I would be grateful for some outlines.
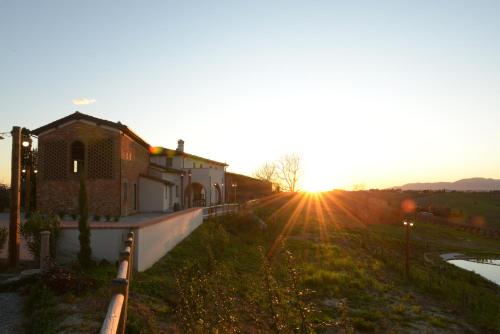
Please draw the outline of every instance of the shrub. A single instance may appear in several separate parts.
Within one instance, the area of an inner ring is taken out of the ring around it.
[[[174,203],[173,210],[175,212],[180,211],[180,204],[178,203]]]
[[[111,216],[110,215],[106,215],[105,218],[106,222],[110,222],[111,220]]]
[[[94,214],[93,219],[95,221],[99,222],[101,218],[100,215],[96,214]]]
[[[115,216],[113,219],[114,222],[119,222],[120,218],[120,216]]]
[[[74,213],[72,214],[71,215],[72,220],[76,221],[78,217],[78,215]]]
[[[52,257],[55,257],[56,247],[56,243],[60,233],[60,219],[55,215],[43,215],[37,212],[31,214],[29,218],[25,223],[21,225],[21,233],[25,240],[26,240],[28,249],[33,256],[39,260],[41,239],[40,232],[46,230],[51,232],[50,237],[50,253]]]
[[[8,236],[8,232],[7,228],[0,228],[0,250],[3,249],[3,248]]]
[[[71,293],[76,295],[80,295],[90,289],[96,287],[96,280],[80,272],[76,272],[62,267],[55,267],[42,275],[42,280],[46,286],[50,288],[56,295],[61,295],[67,293]]]
[[[0,184],[0,212],[3,212],[6,207],[7,209],[10,205],[10,189],[7,185],[3,184]]]

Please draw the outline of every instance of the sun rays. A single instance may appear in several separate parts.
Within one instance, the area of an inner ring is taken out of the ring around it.
[[[278,229],[276,236],[267,253],[271,257],[278,251],[289,238],[311,240],[321,243],[330,243],[333,237],[338,238],[342,235],[343,228],[367,230],[366,226],[379,220],[384,210],[383,204],[356,193],[335,191],[333,192],[308,192],[292,194],[288,193],[277,194],[260,200],[255,204],[255,208],[271,211],[267,219],[269,224]]]

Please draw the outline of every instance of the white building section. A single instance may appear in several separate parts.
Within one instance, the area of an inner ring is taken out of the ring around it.
[[[139,212],[168,212],[173,210],[173,205],[171,193],[171,187],[174,183],[149,175],[140,175],[139,182]]]
[[[153,148],[150,158],[150,174],[173,183],[175,187],[177,196],[179,203],[182,208],[203,207],[225,203],[225,170],[228,164],[197,156],[184,152],[184,141],[179,140],[177,149],[173,150],[161,147]]]

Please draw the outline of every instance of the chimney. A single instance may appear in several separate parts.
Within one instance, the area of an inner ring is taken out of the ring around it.
[[[178,145],[176,150],[180,152],[184,152],[184,141],[181,139],[178,140]]]

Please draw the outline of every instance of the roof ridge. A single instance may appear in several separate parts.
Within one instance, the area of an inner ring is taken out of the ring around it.
[[[38,135],[48,130],[53,128],[57,128],[61,125],[66,123],[72,120],[87,120],[95,123],[98,125],[105,125],[122,131],[128,135],[134,140],[149,150],[150,145],[143,139],[133,131],[127,126],[123,124],[119,121],[115,122],[100,118],[87,114],[76,111],[73,113],[68,115],[47,124],[33,130],[32,133]]]

